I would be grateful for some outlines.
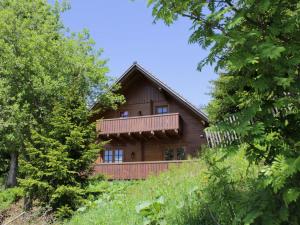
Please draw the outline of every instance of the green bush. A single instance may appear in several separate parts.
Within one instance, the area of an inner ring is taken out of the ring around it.
[[[91,199],[91,200],[102,194],[107,192],[109,187],[109,183],[107,182],[101,182],[101,181],[97,183],[97,182],[94,181],[90,183],[89,184],[85,189],[85,195],[89,198],[87,199]]]
[[[89,183],[96,183],[102,181],[104,181],[108,178],[103,174],[95,174],[91,176],[88,178]]]
[[[141,215],[144,219],[143,225],[152,225],[159,224],[161,225],[166,224],[166,220],[165,222],[162,212],[161,214],[162,211],[165,206],[165,202],[163,197],[162,196],[152,201],[149,201],[143,202],[136,207],[136,209],[137,213]]]
[[[84,194],[84,190],[78,187],[74,186],[75,187],[69,186],[59,186],[51,196],[50,203],[51,206],[55,208],[61,208],[67,206],[69,207],[67,208],[74,210],[76,209],[83,204],[84,200],[83,196]]]
[[[73,210],[67,205],[66,205],[59,207],[55,212],[55,217],[62,220],[63,219],[69,218],[74,214],[74,210]]]
[[[5,178],[0,176],[0,191],[4,186],[5,182]]]
[[[24,196],[24,194],[23,189],[18,187],[19,188],[11,188],[3,190],[0,189],[0,211],[7,209],[10,205],[18,200]]]

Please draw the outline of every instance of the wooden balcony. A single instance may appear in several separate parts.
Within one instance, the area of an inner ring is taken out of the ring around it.
[[[107,176],[111,180],[127,180],[142,179],[146,179],[150,175],[157,175],[162,172],[167,170],[171,167],[178,166],[184,162],[187,162],[187,160],[175,160],[173,161],[152,161],[134,162],[112,163],[106,163],[96,164],[94,168],[95,174],[103,174]]]
[[[127,137],[136,138],[163,137],[175,135],[179,135],[181,133],[182,127],[181,119],[179,113],[171,113],[169,114],[162,114],[142,116],[121,118],[107,119],[98,120],[96,126],[97,131],[99,136],[109,138]]]

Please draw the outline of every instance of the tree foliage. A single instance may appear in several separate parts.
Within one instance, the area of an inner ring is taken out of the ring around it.
[[[0,143],[0,155],[5,157],[2,162],[10,161],[10,168],[1,165],[0,171],[8,172],[8,186],[16,186],[17,170],[19,168],[21,184],[26,189],[26,197],[38,199],[42,203],[50,202],[51,208],[56,209],[63,207],[73,210],[81,200],[81,189],[95,157],[95,153],[100,151],[101,143],[95,144],[96,137],[94,128],[89,119],[91,115],[90,106],[98,100],[102,110],[107,107],[115,107],[123,101],[123,97],[115,93],[116,87],[110,87],[111,80],[106,75],[108,69],[105,65],[106,61],[100,59],[101,51],[95,50],[93,41],[86,30],[79,34],[69,33],[64,28],[60,20],[60,12],[66,8],[58,4],[53,7],[45,0],[2,0],[0,4]],[[20,169],[18,166],[20,160]]]
[[[204,48],[209,48],[210,52],[208,56],[199,63],[199,69],[208,64],[214,64],[216,69],[221,75],[214,83],[213,100],[208,109],[212,124],[219,130],[224,131],[233,130],[239,135],[239,141],[234,148],[228,148],[228,153],[243,146],[250,162],[264,164],[265,168],[261,172],[261,186],[269,196],[266,200],[270,204],[265,208],[259,208],[253,205],[253,209],[249,209],[248,222],[259,224],[263,221],[270,221],[274,224],[298,224],[300,219],[298,213],[300,209],[299,191],[300,165],[300,112],[300,77],[299,73],[300,57],[300,31],[299,27],[300,5],[299,0],[265,0],[261,1],[249,0],[214,0],[210,1],[174,0],[167,1],[159,0],[150,0],[148,4],[153,5],[153,14],[156,20],[163,19],[168,26],[181,16],[191,19],[193,23],[190,43],[198,43]],[[237,120],[233,123],[227,119],[233,115]]]
[[[92,125],[88,119],[89,112],[86,106],[86,101],[80,96],[80,92],[75,85],[75,91],[72,87],[65,95],[63,100],[55,104],[49,120],[49,127],[46,129],[32,130],[31,140],[26,143],[26,155],[22,158],[20,166],[21,173],[24,177],[21,181],[21,185],[32,200],[37,199],[44,206],[49,206],[54,210],[60,212],[59,216],[70,216],[71,212],[79,207],[84,201],[84,192],[83,188],[86,182],[88,176],[92,170],[93,163],[98,155],[101,148],[101,143],[95,144],[96,136],[93,122]]]
[[[1,138],[1,152],[8,152],[16,154],[24,149],[24,141],[29,134],[30,125],[43,122],[44,115],[48,113],[51,105],[54,93],[58,93],[60,84],[59,73],[54,65],[59,65],[59,48],[57,40],[60,25],[54,13],[50,13],[50,8],[41,1],[1,1],[0,4],[0,43],[1,47],[0,96],[1,108],[0,112],[1,124],[0,128]]]

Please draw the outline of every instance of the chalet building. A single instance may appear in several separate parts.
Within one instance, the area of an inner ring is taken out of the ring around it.
[[[95,169],[96,173],[103,173],[113,179],[141,179],[146,178],[150,173],[155,174],[166,169],[173,164],[177,165],[191,156],[195,156],[202,146],[206,141],[204,129],[208,126],[208,120],[206,115],[177,93],[138,64],[134,63],[116,82],[121,85],[120,92],[125,96],[126,102],[117,111],[108,111],[96,116],[96,129],[100,140],[109,140],[109,142],[99,156],[96,162]]]

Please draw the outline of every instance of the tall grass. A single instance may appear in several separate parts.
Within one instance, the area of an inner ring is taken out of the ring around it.
[[[243,188],[232,190],[227,190],[221,186],[223,181],[212,178],[212,172],[209,164],[202,160],[189,163],[185,163],[178,168],[173,168],[159,176],[153,177],[141,182],[134,183],[121,190],[102,195],[96,202],[97,204],[84,212],[78,212],[65,224],[72,225],[90,224],[113,225],[156,224],[185,225],[216,224],[222,220],[221,216],[225,218],[230,214],[232,210],[228,210],[228,205],[223,200],[222,194],[227,191],[230,193],[234,191],[243,196],[248,190],[248,186],[244,184]],[[257,176],[255,168],[249,168],[247,162],[241,154],[224,161],[220,165],[219,169],[224,170],[230,170],[229,182],[241,183],[245,183],[245,174],[250,172],[252,178]],[[221,193],[220,196],[214,196],[214,190]],[[217,215],[218,209],[223,215]],[[237,206],[232,205],[233,209]],[[218,157],[214,156],[216,161]],[[220,187],[220,190],[215,189]]]
[[[11,189],[1,190],[0,191],[0,212],[10,207],[10,205],[17,201],[19,199],[23,196],[23,190],[20,188],[9,188]]]
[[[19,199],[23,196],[23,192],[22,188],[16,187],[17,188],[13,188],[5,189],[4,184],[4,178],[1,178],[0,176],[0,212],[10,207],[10,205]]]

